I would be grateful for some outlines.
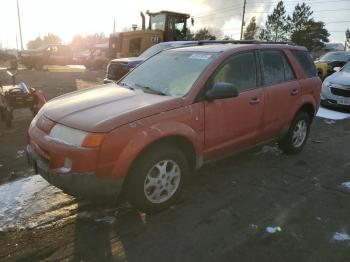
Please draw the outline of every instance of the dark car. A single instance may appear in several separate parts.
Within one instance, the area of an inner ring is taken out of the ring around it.
[[[107,67],[107,72],[106,77],[104,80],[104,84],[109,83],[120,79],[132,69],[145,60],[154,55],[162,51],[167,49],[171,49],[180,47],[193,46],[198,45],[198,41],[171,41],[169,42],[165,42],[157,44],[149,48],[143,52],[140,56],[136,57],[121,58],[117,59],[111,60]]]
[[[336,67],[343,67],[349,60],[350,62],[350,51],[337,51],[333,52],[329,52],[324,55],[318,60],[315,61],[315,64],[321,78],[323,79],[332,74],[335,72],[334,69]]]

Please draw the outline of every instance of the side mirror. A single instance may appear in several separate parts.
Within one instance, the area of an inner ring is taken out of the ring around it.
[[[221,82],[217,82],[219,83],[215,83],[213,87],[209,90],[206,93],[206,98],[210,100],[228,98],[237,97],[239,94],[238,90],[233,84],[229,83]]]
[[[339,72],[341,69],[341,67],[335,67],[333,68],[334,72]]]

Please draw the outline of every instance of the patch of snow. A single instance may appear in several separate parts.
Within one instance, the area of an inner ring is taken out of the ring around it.
[[[333,240],[338,241],[350,241],[350,237],[347,233],[343,233],[335,232],[333,236]]]
[[[341,185],[347,189],[349,189],[350,191],[350,182],[343,182]]]
[[[49,221],[57,219],[57,213],[65,211],[66,208],[69,213],[68,207],[61,207],[61,211],[54,212],[54,206],[62,206],[66,201],[71,201],[71,197],[64,194],[58,189],[52,186],[48,183],[40,175],[35,175],[1,185],[0,186],[0,231],[5,231],[11,229],[16,229],[31,228],[41,224],[47,224]]]
[[[0,168],[3,167],[2,163],[1,165],[0,163]]]
[[[345,113],[332,110],[324,108],[325,107],[320,107],[316,115],[317,117],[334,120],[340,120],[350,118],[350,113]]]
[[[281,232],[282,231],[281,227],[278,226],[274,227],[269,226],[269,227],[266,228],[266,232],[271,233],[269,234],[274,234],[278,232]]]
[[[16,158],[20,158],[24,156],[25,152],[24,150],[20,150],[16,152],[18,153],[17,154]]]

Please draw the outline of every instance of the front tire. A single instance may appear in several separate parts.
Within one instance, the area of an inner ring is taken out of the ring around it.
[[[297,114],[293,120],[287,133],[279,142],[279,145],[282,150],[283,151],[287,154],[295,154],[300,152],[303,148],[304,147],[308,137],[310,129],[311,120],[309,116],[306,112],[301,111],[297,113]]]
[[[177,202],[183,192],[189,172],[188,162],[183,153],[177,148],[170,144],[154,146],[142,153],[140,157],[135,162],[130,172],[128,182],[127,180],[126,194],[131,203],[139,210],[146,213],[154,213],[166,208]]]

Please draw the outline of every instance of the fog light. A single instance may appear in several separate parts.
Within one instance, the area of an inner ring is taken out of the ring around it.
[[[69,172],[71,170],[72,164],[72,160],[69,158],[65,158],[63,167],[61,169],[62,172],[65,173]]]

